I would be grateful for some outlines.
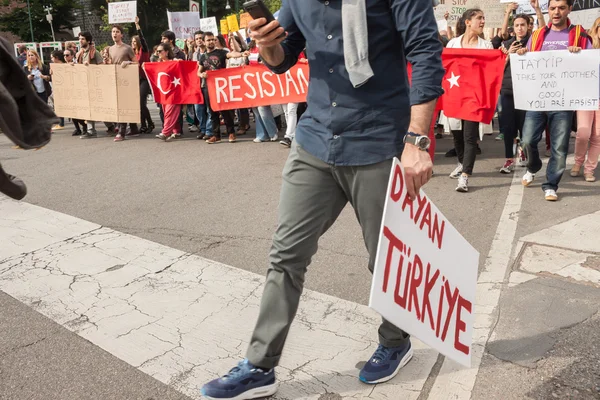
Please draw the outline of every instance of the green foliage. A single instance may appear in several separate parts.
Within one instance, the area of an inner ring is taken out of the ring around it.
[[[34,38],[36,42],[51,41],[52,37],[50,25],[46,19],[46,13],[43,8],[46,5],[51,4],[52,8],[53,22],[55,33],[61,29],[69,29],[73,27],[72,23],[73,13],[75,10],[81,8],[77,0],[54,0],[51,2],[39,0],[30,0],[31,14],[31,19],[33,27]],[[16,3],[21,6],[16,8],[9,13],[0,16],[0,30],[11,32],[25,40],[29,41],[31,38],[28,9],[26,5],[26,1],[20,0]]]

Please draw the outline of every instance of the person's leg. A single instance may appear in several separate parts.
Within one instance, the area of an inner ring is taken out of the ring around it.
[[[226,133],[229,134],[235,134],[235,110],[222,110],[221,114],[225,123],[226,129]]]
[[[147,105],[147,100],[148,96],[151,92],[149,83],[147,80],[143,80],[140,87],[141,113],[141,125],[146,127],[147,130],[154,126],[150,112]]]
[[[202,90],[204,102],[204,104],[206,108],[207,117],[206,118],[206,135],[208,136],[212,136],[214,127],[213,124],[213,114],[212,110],[210,106],[210,101],[209,97],[208,88],[203,86]]]
[[[286,130],[285,137],[291,140],[293,140],[295,136],[296,129],[297,123],[297,115],[298,103],[289,103],[286,105],[284,105],[285,115],[287,127]]]
[[[195,106],[194,104],[196,117],[198,118],[199,134],[199,136],[203,136],[206,135],[206,119],[207,121],[206,113],[206,109],[204,104],[196,104]]]
[[[265,284],[258,318],[247,353],[247,358],[253,365],[270,370],[278,364],[289,330],[296,313],[303,288],[305,274],[312,257],[317,252],[318,240],[335,221],[347,202],[346,196],[334,179],[331,166],[309,154],[295,143],[292,148],[283,171],[283,181],[280,198],[278,227],[274,237],[269,259],[270,263]]]
[[[595,111],[579,110],[577,113],[578,128],[577,129],[577,135],[575,143],[575,165],[574,169],[579,169],[584,164],[588,150],[588,146],[592,132],[592,127],[594,119]]]
[[[592,127],[592,131],[590,139],[590,144],[588,152],[587,160],[584,166],[584,174],[591,174],[593,175],[598,163],[598,161],[600,154],[600,110],[595,111],[595,115],[594,120]]]
[[[464,139],[465,143],[464,147],[463,166],[463,173],[468,175],[472,175],[475,162],[479,137],[479,123],[477,122],[463,120],[462,122]]]
[[[267,133],[269,138],[272,140],[277,138],[277,125],[273,116],[272,110],[270,106],[262,106],[257,108],[259,114]]]
[[[253,108],[253,111],[255,116],[255,120],[256,136],[255,141],[258,141],[257,140],[262,142],[269,141],[269,137],[267,133],[266,129],[260,114],[257,108]]]
[[[354,209],[357,218],[361,227],[364,241],[369,254],[368,268],[373,273],[381,228],[381,224],[392,162],[392,159],[379,163],[366,166],[354,167],[344,167],[336,168],[334,175]],[[410,335],[384,319],[378,330],[380,344],[386,347],[399,347],[408,344]]]
[[[97,133],[95,126],[95,121],[87,121],[87,130],[89,135],[96,135]]]
[[[245,134],[250,127],[250,120],[249,111],[247,108],[243,108],[238,110],[239,114],[239,124],[237,134],[241,135]]]
[[[551,151],[551,155],[548,162],[546,176],[547,180],[542,186],[543,190],[552,189],[556,191],[566,167],[566,162],[573,117],[573,111],[561,111],[559,112],[548,112],[548,120],[550,129]]]
[[[463,128],[464,130],[464,124],[461,124],[462,126],[460,130],[452,130],[451,132],[453,136],[454,148],[455,149],[458,160],[458,162],[462,164],[463,163],[465,146]]]
[[[514,158],[513,148],[515,139],[517,136],[517,126],[516,115],[514,105],[514,97],[510,95],[501,95],[502,111],[499,115],[499,122],[502,129],[505,152],[505,158],[510,159]]]
[[[159,109],[159,115],[161,122],[161,124],[165,125],[164,124],[164,114],[163,109],[161,104],[157,104]]]
[[[168,137],[177,132],[178,130],[177,128],[179,115],[178,114],[181,110],[179,106],[170,104],[163,105],[164,119],[164,123],[162,131],[163,135]]]
[[[538,148],[538,144],[546,127],[547,121],[547,117],[546,112],[534,111],[527,111],[523,127],[522,147],[527,157],[527,171],[535,174],[543,167]]]

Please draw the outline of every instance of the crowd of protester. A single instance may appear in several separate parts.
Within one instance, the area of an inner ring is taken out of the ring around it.
[[[139,65],[141,125],[105,122],[108,134],[113,135],[115,141],[123,141],[126,137],[153,133],[156,128],[147,105],[151,93],[150,86],[141,67],[143,63],[168,61],[175,59],[197,61],[204,104],[180,105],[158,105],[162,128],[155,136],[163,141],[172,141],[181,137],[187,124],[187,132],[197,134],[197,138],[209,144],[219,143],[222,139],[222,125],[229,143],[237,142],[237,137],[248,133],[252,119],[255,125],[255,143],[278,142],[290,148],[298,119],[306,108],[306,104],[286,104],[279,106],[264,106],[247,109],[215,111],[211,109],[209,93],[206,84],[206,72],[261,63],[257,47],[239,32],[231,33],[226,37],[210,32],[195,31],[194,37],[184,41],[183,48],[177,47],[175,33],[165,30],[161,36],[161,42],[150,49],[137,19],[136,32],[129,45],[123,42],[123,29],[115,24],[112,28],[113,45],[96,52],[90,32],[79,33],[79,50],[74,42],[68,43],[64,51],[59,50],[52,52],[52,62],[62,63]],[[526,167],[522,185],[531,186],[542,164],[537,145],[544,134],[546,141],[546,155],[549,159],[547,171],[547,181],[542,185],[546,200],[556,200],[558,185],[565,170],[569,137],[575,137],[575,162],[570,173],[573,177],[582,174],[587,183],[596,181],[594,174],[600,153],[600,111],[584,111],[536,112],[516,109],[509,57],[507,59],[497,110],[499,135],[495,139],[503,142],[506,161],[498,170],[502,173],[513,173],[515,165]],[[549,9],[550,25],[565,27],[559,31],[547,28],[538,0],[530,0],[536,12],[537,26],[541,33],[552,37],[552,45],[533,43],[534,18],[524,14],[514,14],[518,3],[508,3],[503,26],[491,40],[484,39],[485,15],[481,9],[468,9],[453,27],[449,26],[439,32],[439,40],[448,48],[499,49],[506,54],[562,49],[577,52],[591,48],[600,48],[600,18],[596,20],[581,43],[571,43],[569,32],[573,27],[568,19],[570,1],[564,2],[565,6]],[[469,192],[469,179],[474,173],[476,156],[482,152],[479,146],[481,134],[492,134],[492,127],[475,121],[459,120],[445,117],[443,111],[438,115],[436,139],[443,137],[442,130],[453,137],[454,147],[445,156],[457,157],[457,166],[449,176],[458,180],[456,191]],[[47,102],[51,97],[51,73],[35,50],[26,50],[26,57],[19,59],[40,98]],[[87,138],[97,137],[96,122],[72,119],[75,129],[72,135]],[[64,129],[63,118],[54,129]],[[297,62],[307,63],[304,52]]]

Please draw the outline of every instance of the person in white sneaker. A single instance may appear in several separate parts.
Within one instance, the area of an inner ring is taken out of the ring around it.
[[[456,168],[449,177],[458,179],[458,184],[455,190],[459,192],[468,192],[468,177],[473,174],[473,169],[477,152],[480,128],[480,122],[462,120],[458,129],[452,126],[452,131],[456,153],[459,162]],[[485,22],[485,17],[482,10],[473,8],[466,10],[462,17],[464,20],[466,27],[465,33],[451,40],[446,47],[449,48],[462,48],[493,49],[492,44],[479,36],[483,33]],[[457,121],[452,121],[454,124],[458,127]]]
[[[549,201],[556,201],[558,197],[556,191],[566,167],[566,161],[574,111],[527,111],[523,128],[523,135],[522,144],[528,160],[527,171],[522,180],[523,186],[529,186],[533,183],[536,173],[543,167],[538,148],[538,144],[547,125],[550,131],[551,153],[546,172],[546,182],[542,184],[545,199]],[[567,50],[576,53],[584,49],[592,49],[592,42],[582,27],[571,24],[568,16],[573,7],[573,0],[550,0],[548,4],[548,14],[551,21],[548,25],[537,30],[531,35],[526,48],[519,49],[516,54],[523,55],[529,51]]]

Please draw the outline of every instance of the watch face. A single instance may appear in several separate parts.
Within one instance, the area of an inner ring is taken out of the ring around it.
[[[417,138],[417,146],[423,149],[427,149],[428,148],[430,144],[430,140],[429,138],[425,136],[420,136],[422,137]]]

